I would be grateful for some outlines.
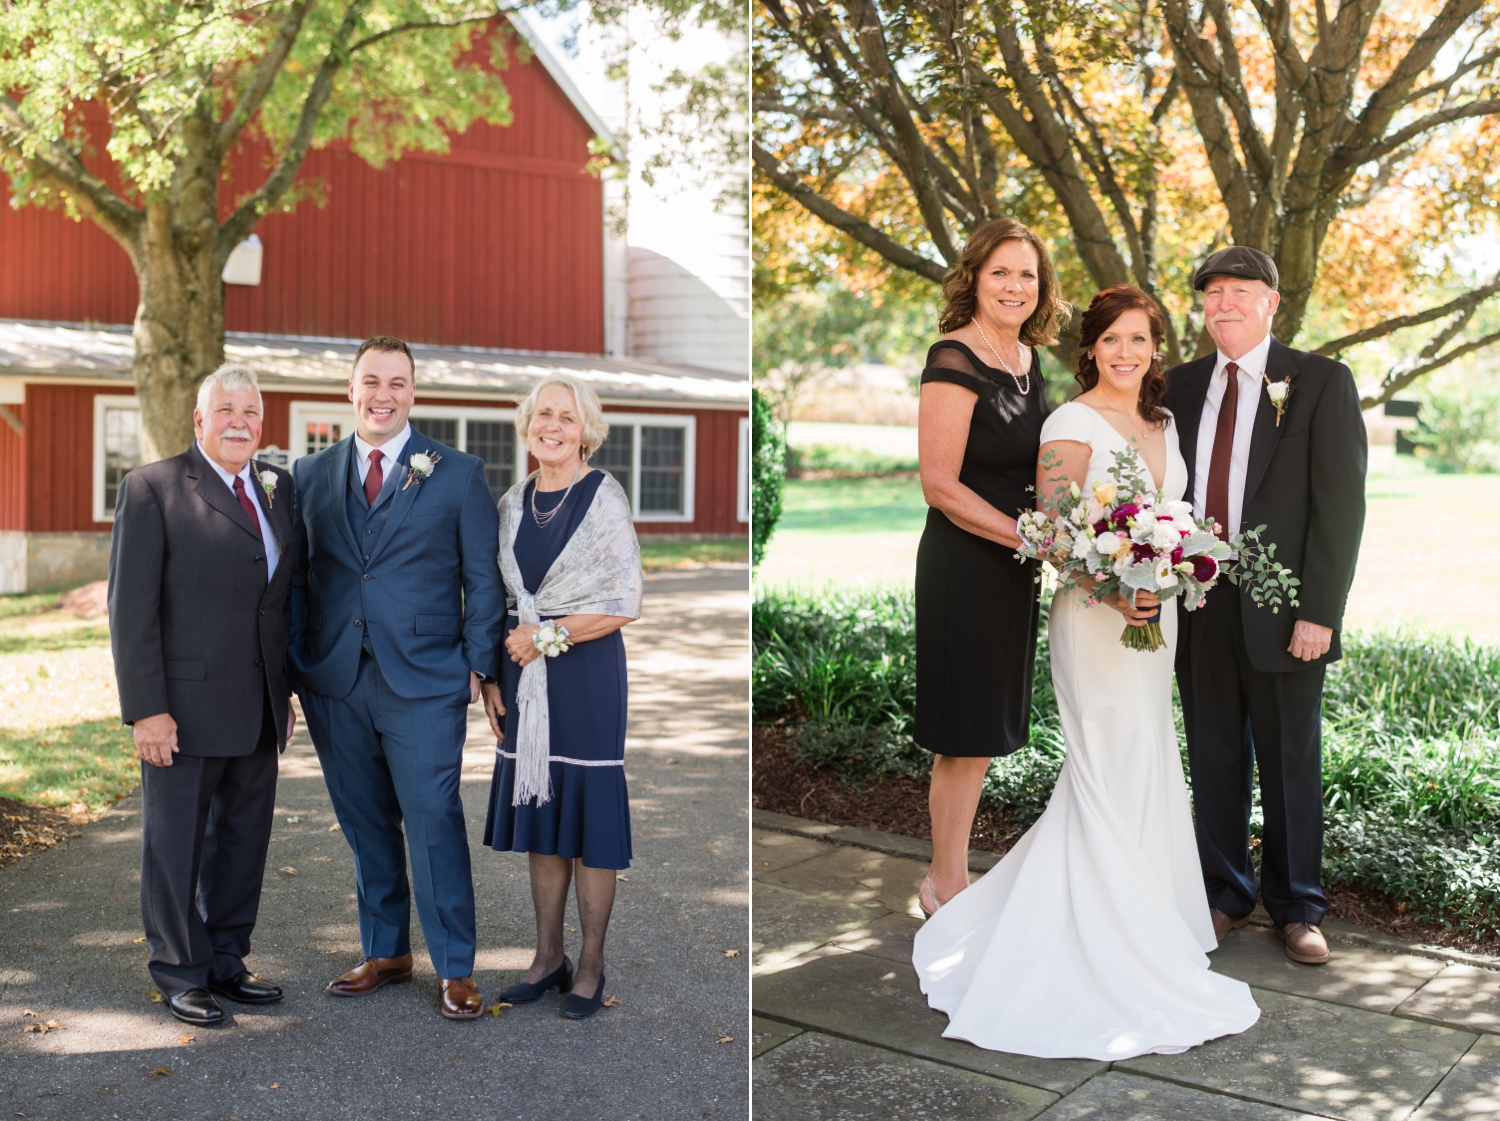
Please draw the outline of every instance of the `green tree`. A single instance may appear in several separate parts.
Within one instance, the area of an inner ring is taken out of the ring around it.
[[[439,0],[201,0],[188,5],[169,0],[11,0],[0,23],[0,155],[18,204],[62,205],[73,216],[95,222],[128,253],[139,283],[134,366],[148,460],[175,453],[192,439],[191,414],[198,383],[223,360],[224,262],[266,214],[295,205],[302,193],[296,179],[309,149],[341,140],[376,167],[408,150],[444,151],[450,135],[480,120],[504,126],[512,117],[502,77],[514,31],[494,3]],[[226,172],[237,145],[252,134],[268,142],[275,153],[260,183],[227,182]]]
[[[782,511],[782,488],[785,477],[785,443],[781,428],[766,398],[757,390],[752,390],[752,565],[757,567]]]

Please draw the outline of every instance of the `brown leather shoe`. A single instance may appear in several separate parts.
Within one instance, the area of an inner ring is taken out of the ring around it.
[[[1330,953],[1326,939],[1317,926],[1296,921],[1276,930],[1277,936],[1285,942],[1285,954],[1293,960],[1305,964],[1321,964],[1329,961]]]
[[[467,1019],[476,1018],[482,1015],[484,1008],[482,999],[471,977],[441,980],[442,995],[441,1010],[445,1017],[456,1019]]]
[[[1249,915],[1239,919],[1234,919],[1216,908],[1211,908],[1211,916],[1216,940],[1221,942],[1231,929],[1241,929],[1251,921]]]
[[[325,992],[330,995],[346,997],[362,996],[374,991],[387,984],[397,984],[409,982],[412,978],[412,957],[409,953],[395,958],[365,958],[353,969],[336,978],[326,986]]]

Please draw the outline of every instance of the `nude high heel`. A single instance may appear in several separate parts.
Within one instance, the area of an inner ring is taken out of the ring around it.
[[[931,873],[929,872],[920,883],[918,895],[919,905],[926,916],[931,917],[943,906],[936,898],[935,891],[933,887]]]

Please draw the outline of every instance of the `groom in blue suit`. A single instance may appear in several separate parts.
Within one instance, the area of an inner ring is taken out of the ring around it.
[[[356,354],[348,392],[356,414],[356,433],[332,447],[295,463],[295,566],[292,579],[290,649],[296,685],[339,823],[354,855],[363,960],[326,987],[330,995],[357,996],[412,979],[407,846],[418,914],[442,991],[442,1013],[455,1020],[479,1017],[484,1007],[472,979],[475,939],[474,897],[464,814],[459,791],[468,707],[483,695],[487,708],[503,714],[496,678],[505,602],[496,559],[499,520],[479,459],[419,435],[407,423],[415,393],[414,361],[404,341],[382,336],[365,341]]]

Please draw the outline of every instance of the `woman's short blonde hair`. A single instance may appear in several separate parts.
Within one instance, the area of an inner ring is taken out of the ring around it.
[[[571,392],[582,423],[582,458],[586,460],[604,443],[610,429],[603,416],[602,406],[595,391],[580,379],[570,374],[558,373],[547,376],[537,383],[518,407],[515,417],[515,425],[523,446],[527,445],[530,424],[542,391],[553,385],[563,386]]]

